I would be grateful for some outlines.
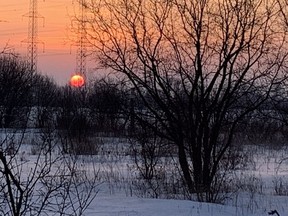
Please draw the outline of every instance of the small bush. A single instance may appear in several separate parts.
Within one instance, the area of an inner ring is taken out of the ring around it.
[[[272,181],[274,188],[275,195],[283,196],[287,196],[288,194],[288,181],[285,181],[283,178],[283,177],[276,176]]]

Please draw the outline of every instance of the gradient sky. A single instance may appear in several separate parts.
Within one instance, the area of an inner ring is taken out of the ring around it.
[[[42,73],[53,77],[58,84],[67,84],[70,77],[75,71],[76,65],[76,48],[71,39],[73,35],[69,29],[71,24],[71,18],[77,10],[76,0],[38,0],[38,11],[39,15],[44,17],[38,19],[38,70]],[[27,55],[27,44],[26,42],[28,34],[28,24],[29,18],[24,16],[29,12],[30,0],[0,0],[0,49],[3,49],[6,43],[13,48],[15,52],[25,56]],[[88,71],[92,69],[87,68]]]

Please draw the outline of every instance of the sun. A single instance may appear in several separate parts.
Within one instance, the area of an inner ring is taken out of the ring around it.
[[[74,75],[70,78],[70,85],[74,87],[81,87],[85,84],[85,80],[84,77],[78,74]]]

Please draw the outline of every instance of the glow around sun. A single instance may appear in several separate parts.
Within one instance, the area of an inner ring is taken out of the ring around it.
[[[70,85],[74,87],[81,87],[85,84],[85,80],[84,77],[78,74],[74,75],[70,78]]]

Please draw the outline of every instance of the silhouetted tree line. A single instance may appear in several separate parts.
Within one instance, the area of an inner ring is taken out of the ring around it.
[[[148,111],[141,98],[134,88],[125,86],[121,81],[110,78],[101,78],[93,80],[83,88],[74,88],[68,85],[64,86],[60,86],[51,78],[30,70],[28,63],[18,57],[12,56],[0,56],[0,125],[2,128],[17,127],[35,127],[39,128],[52,127],[59,129],[67,130],[71,136],[78,136],[81,140],[81,136],[85,136],[89,133],[98,133],[114,135],[128,135],[132,136],[147,127],[147,121],[159,128],[162,126],[154,120],[158,118]],[[288,125],[288,102],[285,93],[285,86],[283,85],[270,95],[269,99],[251,113],[242,119],[236,131],[246,134],[247,140],[267,140],[267,136],[271,136],[271,140],[275,134],[285,136]],[[229,120],[231,116],[236,115],[239,110],[247,109],[254,101],[265,97],[260,94],[261,90],[261,85],[258,89],[251,89],[249,92],[244,89],[246,96],[237,101],[230,109],[226,111],[226,122],[229,126]],[[187,107],[183,106],[189,99],[185,93],[184,89],[178,88],[177,93],[177,98],[171,98],[171,106],[180,107],[179,115],[184,114]],[[158,106],[148,93],[143,97],[154,106]],[[178,81],[176,79],[170,81],[176,86]],[[159,94],[166,94],[159,91]]]
[[[30,70],[28,63],[18,57],[3,55],[0,59],[0,125],[2,128],[17,127],[35,127],[39,128],[52,127],[59,129],[65,129],[73,136],[79,136],[88,132],[92,133],[96,132],[113,135],[130,135],[137,134],[139,127],[143,128],[147,127],[147,121],[159,128],[162,126],[156,121],[157,117],[147,110],[141,97],[145,97],[145,101],[149,101],[150,106],[159,106],[148,93],[141,96],[136,92],[134,87],[125,86],[122,81],[110,78],[100,78],[92,80],[83,88],[75,88],[68,85],[64,86],[59,86],[52,78]],[[242,119],[238,126],[238,130],[243,134],[243,127],[247,137],[250,134],[254,136],[270,136],[276,132],[285,134],[288,126],[288,97],[285,91],[285,82],[282,87],[278,87],[263,104]],[[240,111],[249,108],[257,100],[264,100],[265,96],[261,95],[261,86],[249,89],[250,91],[243,87],[243,92],[239,91],[238,95],[234,95],[238,102],[226,110],[226,124],[229,125],[229,119]],[[173,109],[180,108],[179,115],[185,114],[187,107],[183,106],[189,101],[184,89],[177,88],[177,98],[172,96],[170,102]],[[171,85],[178,85],[179,80],[171,80]],[[245,94],[245,97],[237,98],[240,94]],[[158,91],[164,96],[165,92]],[[212,99],[207,103],[214,103]]]
[[[93,128],[97,131],[101,132],[108,131],[120,130],[120,110],[123,105],[124,99],[120,89],[117,87],[117,83],[104,80],[97,80],[88,87],[88,85],[82,88],[74,88],[68,85],[64,86],[59,86],[52,78],[30,70],[29,64],[24,60],[18,57],[11,55],[4,55],[0,57],[0,127],[5,128],[18,127],[16,128],[31,127],[43,128],[52,126],[61,129],[80,130],[80,127],[84,131],[89,128]]]

